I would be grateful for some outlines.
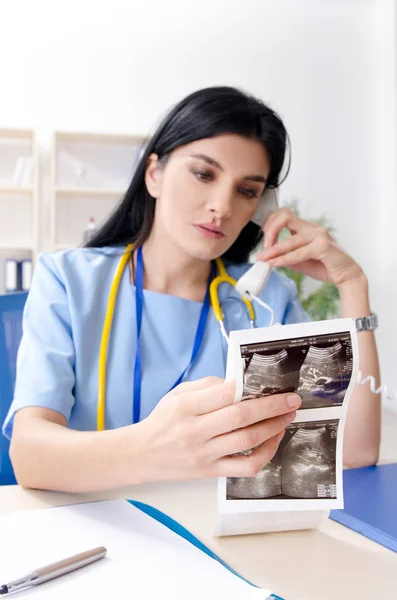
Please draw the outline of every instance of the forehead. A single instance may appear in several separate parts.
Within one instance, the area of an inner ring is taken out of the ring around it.
[[[270,169],[270,162],[267,150],[261,142],[234,134],[223,134],[215,137],[200,139],[180,147],[173,152],[175,158],[186,160],[195,155],[205,155],[219,163],[224,170],[243,175],[250,174],[255,174],[267,176]]]

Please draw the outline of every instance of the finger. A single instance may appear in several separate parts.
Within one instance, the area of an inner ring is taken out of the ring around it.
[[[305,245],[283,255],[267,260],[268,264],[273,267],[283,267],[292,266],[312,260],[321,262],[326,258],[327,254],[330,256],[331,245],[330,240],[327,236],[315,234],[311,240]]]
[[[281,209],[270,214],[266,220],[263,227],[264,232],[273,229],[282,225],[282,227],[287,227],[294,232],[307,230],[320,227],[318,224],[305,220],[296,215],[293,211],[286,207]]]
[[[196,380],[188,382],[184,382],[180,384],[172,390],[173,395],[178,395],[184,393],[199,391],[219,385],[224,384],[225,380],[221,378],[213,376],[210,376]]]
[[[250,455],[234,456],[229,456],[222,458],[215,462],[214,469],[214,476],[221,477],[254,477],[269,463],[276,453],[280,442],[285,432],[281,433],[264,442],[261,446],[253,451]]]
[[[226,407],[233,404],[235,401],[236,385],[235,381],[228,381],[220,380],[212,385],[207,385],[200,388],[188,390],[192,392],[190,396],[186,398],[186,404],[188,409],[191,414],[200,415],[205,415]]]
[[[290,267],[307,261],[311,259],[316,260],[312,246],[311,242],[303,246],[302,246],[292,251],[277,257],[266,260],[267,263],[272,267]]]
[[[288,228],[291,233],[303,232],[304,231],[315,228],[315,225],[301,219],[288,209],[285,208],[270,215],[269,216],[264,225],[263,229],[265,237],[265,248],[272,246],[276,241],[280,232],[284,227]]]
[[[298,248],[312,241],[315,233],[311,230],[303,233],[293,235],[286,239],[282,241],[276,242],[273,246],[262,251],[256,256],[256,260],[262,260],[267,261],[280,255],[286,254],[286,253]]]
[[[244,428],[213,438],[208,442],[207,447],[210,455],[218,458],[233,454],[247,451],[257,447],[282,432],[296,417],[296,411],[266,420]]]
[[[329,279],[328,272],[324,265],[320,261],[316,260],[309,260],[301,263],[296,263],[290,267],[295,270],[300,272],[314,279],[322,281],[328,281]]]
[[[256,398],[234,403],[209,414],[203,415],[200,424],[200,428],[203,428],[207,439],[246,427],[265,420],[296,410],[301,405],[301,398],[296,394],[279,394]]]

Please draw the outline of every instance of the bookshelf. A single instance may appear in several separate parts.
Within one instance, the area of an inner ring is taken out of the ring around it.
[[[0,271],[0,293],[4,293],[4,277],[5,259],[12,258],[18,260],[31,259],[35,263],[39,249],[39,195],[38,191],[39,179],[39,170],[38,147],[34,130],[26,129],[20,129],[0,128]]]
[[[77,247],[83,243],[84,228],[92,216],[95,220],[97,227],[108,217],[122,198],[131,180],[142,149],[147,141],[143,136],[83,132],[55,131],[52,139],[50,161],[50,250],[57,250]]]

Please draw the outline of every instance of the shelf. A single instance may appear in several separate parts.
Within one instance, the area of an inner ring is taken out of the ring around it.
[[[95,188],[88,188],[73,186],[69,187],[65,186],[55,186],[55,194],[59,195],[80,196],[86,196],[107,197],[111,198],[116,197],[120,197],[124,195],[127,189],[117,189]]]
[[[32,140],[34,136],[34,132],[33,130],[25,129],[18,129],[0,128],[0,137],[3,138],[14,138],[21,139]]]
[[[70,250],[75,249],[81,247],[75,244],[58,244],[55,246],[55,250],[59,251],[66,250]]]
[[[59,131],[59,130],[55,132],[56,141],[84,141],[95,142],[97,141],[107,143],[130,143],[139,145],[147,143],[147,138],[143,135],[118,134],[108,133],[97,133],[65,131]]]
[[[58,131],[54,132],[52,140],[50,163],[51,168],[50,177],[51,192],[50,199],[50,248],[59,251],[82,247],[85,228],[92,216],[99,227],[112,215],[116,205],[123,200],[128,190],[136,168],[138,157],[148,140],[145,136],[140,134],[74,131]]]
[[[0,194],[26,194],[33,195],[34,191],[34,187],[32,186],[0,186]]]
[[[26,251],[33,252],[33,246],[30,244],[18,244],[12,243],[8,244],[4,243],[0,243],[0,251],[5,250],[11,250]]]

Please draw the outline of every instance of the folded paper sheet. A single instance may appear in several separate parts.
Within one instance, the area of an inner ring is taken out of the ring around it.
[[[227,598],[231,600],[266,600],[271,591],[256,588],[236,575],[198,548],[134,506],[123,500],[113,500],[56,508],[14,513],[0,517],[0,531],[7,544],[0,544],[0,584],[22,576],[29,571],[78,553],[102,545],[107,548],[107,557],[81,569],[49,582],[17,593],[15,597],[65,600],[69,598],[102,600],[106,598],[180,600],[202,600],[206,598]]]
[[[343,508],[342,465],[343,435],[348,403],[357,378],[359,360],[356,327],[353,319],[338,319],[334,320],[236,331],[230,333],[226,379],[236,379],[236,402],[279,393],[296,392],[302,397],[302,404],[293,423],[288,426],[275,456],[256,477],[220,478],[218,486],[218,513],[216,535],[228,535],[313,528],[318,526],[329,513],[329,509]]]

